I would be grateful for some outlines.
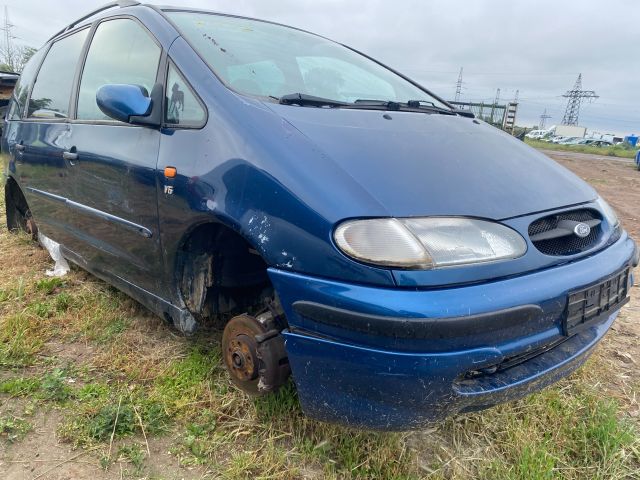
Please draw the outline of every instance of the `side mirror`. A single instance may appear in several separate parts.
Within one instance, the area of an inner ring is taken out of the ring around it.
[[[110,84],[102,87],[97,91],[96,98],[97,104],[101,111],[109,117],[122,122],[129,123],[147,123],[145,122],[138,122],[136,117],[146,117],[150,116],[153,108],[153,102],[144,88],[138,85],[118,84]]]

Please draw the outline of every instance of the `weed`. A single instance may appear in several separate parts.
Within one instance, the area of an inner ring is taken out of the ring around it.
[[[43,301],[39,301],[29,305],[29,310],[37,317],[44,319],[50,317],[53,312],[51,305],[47,302]]]
[[[125,460],[129,462],[133,465],[135,474],[140,475],[144,468],[144,464],[146,453],[140,445],[134,443],[134,444],[120,446],[118,450],[118,457]]]
[[[117,336],[126,330],[129,326],[129,320],[119,317],[114,319],[105,326],[102,331],[98,336],[97,340],[102,343],[107,343],[114,340]]]
[[[39,352],[43,344],[43,340],[37,332],[34,324],[30,317],[23,313],[18,313],[0,319],[0,367],[17,367],[31,365],[35,359],[35,355]]]
[[[24,279],[21,275],[18,279],[16,291],[16,299],[19,301],[23,300],[25,287],[24,284]]]
[[[167,372],[156,380],[155,397],[166,406],[172,414],[185,415],[193,413],[194,403],[207,397],[207,393],[213,376],[213,372],[220,369],[219,350],[212,351],[202,347],[193,347],[184,358],[174,362]]]
[[[36,290],[43,292],[48,295],[49,295],[55,292],[65,284],[60,278],[56,277],[50,277],[39,280],[35,283]]]
[[[7,416],[5,417],[0,417],[0,439],[5,439],[7,442],[12,443],[21,439],[32,429],[32,425],[23,419],[13,416]]]
[[[67,421],[59,428],[59,434],[66,440],[72,442],[76,445],[90,445],[100,442],[110,441],[112,433],[116,439],[134,434],[156,435],[166,433],[169,428],[171,421],[163,405],[152,399],[142,390],[131,390],[120,385],[110,386],[105,383],[93,383],[85,385],[76,391],[73,396],[73,414],[68,416]]]
[[[26,396],[31,395],[39,391],[41,387],[41,383],[39,379],[35,378],[12,378],[0,382],[0,393],[7,394],[13,396]]]
[[[79,402],[86,404],[88,402],[98,400],[105,401],[108,399],[111,392],[110,388],[106,384],[96,383],[91,383],[83,386],[76,392],[75,396]]]
[[[111,404],[103,407],[90,419],[87,425],[87,433],[93,440],[104,441],[110,439],[113,431],[116,438],[131,434],[136,430],[137,424],[134,411],[129,405],[123,405]]]
[[[66,381],[64,372],[60,369],[55,369],[54,371],[45,375],[41,384],[42,398],[57,402],[63,402],[69,399],[72,394],[72,389],[64,382]]]
[[[72,306],[73,302],[73,298],[68,292],[62,292],[57,295],[55,299],[54,306],[56,312],[61,313],[65,312]]]

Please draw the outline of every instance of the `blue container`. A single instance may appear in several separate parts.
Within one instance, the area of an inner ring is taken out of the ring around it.
[[[630,135],[630,136],[625,137],[624,141],[634,147],[637,145],[638,141],[638,136],[634,135]]]

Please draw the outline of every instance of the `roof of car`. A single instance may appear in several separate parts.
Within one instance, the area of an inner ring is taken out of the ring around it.
[[[306,31],[298,28],[276,22],[256,18],[199,8],[180,6],[147,4],[134,0],[117,0],[108,3],[92,11],[70,23],[66,27],[59,31],[48,39],[47,43],[61,35],[71,30],[75,27],[80,25],[85,21],[107,10],[115,8],[123,8],[139,6],[147,7],[161,13],[165,11],[175,11],[194,12],[212,14],[263,22],[270,23],[283,26],[297,30]]]

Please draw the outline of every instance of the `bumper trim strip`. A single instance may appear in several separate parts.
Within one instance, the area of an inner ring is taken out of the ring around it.
[[[293,303],[293,310],[301,316],[316,322],[335,327],[374,335],[397,338],[426,339],[440,339],[461,337],[502,330],[520,324],[534,322],[536,318],[542,318],[543,310],[538,305],[525,305],[497,311],[461,317],[445,318],[403,318],[374,315],[351,311],[307,301],[297,301]]]

